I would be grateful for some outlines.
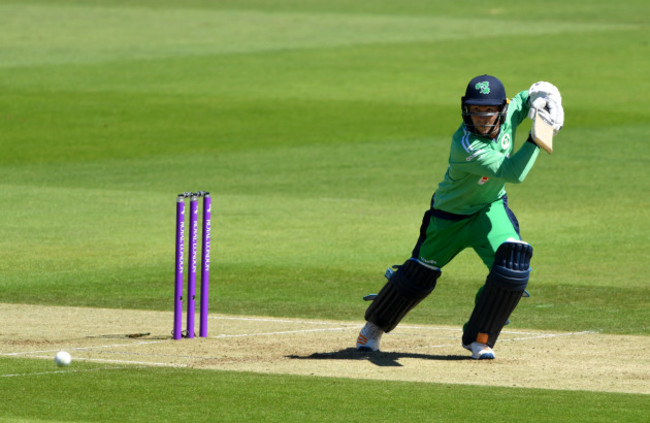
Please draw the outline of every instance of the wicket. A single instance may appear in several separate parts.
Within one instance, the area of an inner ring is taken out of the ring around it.
[[[209,285],[211,221],[211,197],[209,192],[200,191],[182,193],[177,196],[176,211],[175,278],[174,307],[174,326],[172,332],[173,339],[177,340],[183,337],[190,338],[195,338],[195,311],[198,229],[198,198],[203,197],[202,241],[201,258],[200,312],[199,337],[207,337]],[[188,265],[187,312],[187,323],[186,330],[182,331],[184,260],[185,253],[184,249],[185,229],[185,201],[188,197],[190,201],[190,227]]]

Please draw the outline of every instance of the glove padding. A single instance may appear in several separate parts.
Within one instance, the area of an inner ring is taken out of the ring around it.
[[[553,126],[555,136],[564,125],[564,113],[562,105],[562,98],[558,89],[551,83],[544,81],[540,81],[533,84],[528,91],[530,108],[528,114],[530,119],[534,119],[537,110],[545,110],[548,114]]]
[[[552,83],[544,81],[540,81],[531,85],[528,91],[529,96],[529,100],[531,104],[539,97],[549,97],[554,98],[555,102],[561,103],[561,95],[557,87],[552,84]]]

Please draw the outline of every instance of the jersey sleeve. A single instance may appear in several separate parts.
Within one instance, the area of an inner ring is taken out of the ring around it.
[[[513,123],[516,127],[527,118],[529,109],[530,108],[528,98],[529,98],[527,90],[520,92],[511,99],[509,105],[509,113],[511,117]]]
[[[515,154],[511,157],[492,149],[480,140],[476,140],[466,148],[455,148],[451,156],[450,170],[461,174],[457,176],[450,173],[450,178],[461,177],[462,173],[499,179],[511,183],[518,183],[523,182],[533,165],[539,153],[539,148],[530,142],[525,142]]]

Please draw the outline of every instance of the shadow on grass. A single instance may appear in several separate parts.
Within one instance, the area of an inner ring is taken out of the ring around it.
[[[355,348],[351,347],[339,351],[323,353],[314,353],[307,356],[291,355],[285,356],[288,358],[302,360],[367,360],[378,366],[385,367],[402,367],[398,360],[404,358],[412,358],[426,360],[455,361],[470,360],[470,356],[448,355],[440,355],[422,354],[403,352],[383,352],[379,351],[375,352],[359,351]]]

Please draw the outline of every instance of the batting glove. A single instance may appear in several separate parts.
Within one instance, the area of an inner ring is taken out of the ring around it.
[[[545,81],[540,81],[533,84],[528,91],[530,108],[529,111],[529,118],[533,119],[537,110],[545,110],[548,114],[553,126],[555,136],[564,125],[564,113],[562,105],[562,97],[557,87],[550,83]]]

